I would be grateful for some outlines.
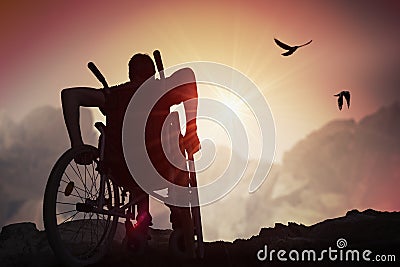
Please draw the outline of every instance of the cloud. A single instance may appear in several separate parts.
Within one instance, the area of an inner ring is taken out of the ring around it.
[[[0,113],[0,193],[2,200],[0,207],[0,227],[7,224],[26,221],[35,222],[38,228],[43,229],[42,214],[42,204],[46,183],[51,169],[56,161],[69,147],[69,141],[61,109],[45,106],[33,110],[19,122],[14,121],[4,113]],[[81,109],[81,124],[83,140],[88,144],[97,145],[97,131],[93,128],[94,123],[91,112],[86,109]],[[153,214],[155,226],[161,228],[169,228],[169,210],[163,205],[157,201],[151,201],[151,209]]]
[[[399,209],[400,205],[395,199],[395,189],[399,182],[399,174],[397,170],[400,162],[400,142],[397,137],[400,133],[399,119],[400,107],[397,103],[364,118],[358,123],[351,121],[334,121],[309,136],[285,155],[283,166],[285,172],[292,174],[300,181],[308,180],[308,184],[303,188],[311,193],[316,193],[318,197],[327,194],[333,194],[346,197],[344,203],[336,203],[330,208],[316,198],[313,202],[321,204],[321,211],[327,209],[333,212],[347,207],[354,208]]]
[[[252,194],[248,194],[248,186],[257,164],[255,160],[250,160],[244,177],[234,189],[221,200],[201,208],[205,240],[233,240],[239,238],[247,238],[258,233],[262,227],[272,226],[277,222],[293,221],[305,224],[312,224],[324,219],[344,215],[347,210],[372,208],[380,210],[398,210],[400,206],[397,195],[400,184],[400,125],[400,104],[395,104],[381,109],[357,122],[353,120],[338,120],[332,121],[299,142],[285,154],[282,164],[273,166],[267,179],[260,189]],[[0,225],[20,221],[32,221],[41,226],[41,204],[45,184],[52,166],[61,153],[69,146],[67,136],[60,109],[44,107],[33,111],[20,122],[14,122],[4,115],[0,115],[0,193],[3,199],[0,208]],[[230,153],[225,147],[217,148],[217,158],[214,166],[206,171],[198,174],[199,183],[203,184],[213,181],[213,177],[224,172],[227,163],[235,156],[239,160],[247,160],[235,153]],[[169,211],[160,203],[152,201],[151,207],[156,227],[169,228]],[[88,142],[96,142],[92,119],[89,112],[83,112],[82,126]],[[261,161],[261,167],[266,168],[268,164]],[[233,173],[240,170],[232,169]]]
[[[320,129],[308,135],[285,154],[281,165],[274,165],[268,178],[261,188],[253,194],[247,195],[248,176],[244,178],[242,182],[225,198],[221,201],[203,208],[203,217],[205,237],[210,240],[233,240],[241,237],[245,238],[258,233],[261,227],[273,226],[276,221],[285,223],[292,221],[309,225],[325,219],[344,215],[347,210],[373,208],[379,210],[399,210],[398,189],[400,185],[400,125],[400,104],[395,104],[384,108],[358,122],[351,120],[336,120],[327,124]],[[250,162],[250,169],[246,174],[250,174],[255,167]]]
[[[41,205],[45,187],[48,176],[53,165],[59,156],[69,147],[69,143],[66,130],[63,119],[61,110],[47,106],[35,109],[31,112],[19,122],[12,121],[5,113],[0,114],[0,190],[2,197],[2,201],[0,217],[0,225],[18,221],[33,221],[41,226],[41,214],[36,214],[42,210],[37,208]],[[89,143],[96,144],[96,134],[92,127],[93,123],[91,113],[87,110],[82,110],[81,124],[83,137]]]

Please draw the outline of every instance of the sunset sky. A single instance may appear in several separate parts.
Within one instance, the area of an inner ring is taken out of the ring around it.
[[[35,1],[2,1],[1,9],[0,109],[18,119],[27,114],[32,108],[44,105],[60,106],[60,89],[73,86],[88,86],[99,87],[99,83],[87,69],[86,63],[93,60],[102,71],[111,85],[127,81],[127,62],[133,53],[142,52],[150,54],[156,49],[161,50],[166,67],[190,61],[212,61],[228,65],[240,71],[253,80],[263,93],[271,108],[277,126],[277,158],[280,159],[284,151],[308,133],[334,118],[358,118],[375,111],[381,106],[400,99],[398,71],[400,54],[398,48],[400,33],[398,29],[400,4],[396,1],[186,1]],[[281,57],[282,50],[273,43],[274,37],[293,45],[300,44],[312,39],[312,44],[297,51],[292,57]],[[353,96],[351,109],[338,112],[333,94],[343,89],[351,90]]]
[[[252,80],[262,92],[270,107],[276,126],[276,161],[280,162],[285,152],[297,142],[328,122],[337,119],[360,119],[384,106],[400,101],[400,45],[400,1],[321,1],[317,0],[297,1],[237,0],[209,1],[181,1],[177,0],[161,1],[50,1],[37,0],[33,1],[1,1],[0,6],[0,111],[18,121],[25,117],[32,109],[46,105],[60,108],[60,89],[75,86],[89,86],[99,88],[100,84],[85,66],[90,61],[95,62],[111,86],[128,80],[127,63],[133,54],[139,52],[151,54],[156,48],[161,51],[165,67],[193,61],[211,61],[227,65],[240,71]],[[293,46],[313,40],[311,44],[299,50],[289,57],[280,56],[283,51],[273,42],[274,37]],[[336,99],[332,96],[342,90],[351,90],[352,100],[350,109],[338,110]],[[199,97],[206,96],[211,92],[199,89]],[[96,120],[101,118],[99,112],[93,111]]]

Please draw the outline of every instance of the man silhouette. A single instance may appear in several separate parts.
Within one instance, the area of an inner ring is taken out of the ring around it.
[[[151,225],[152,218],[149,212],[149,199],[147,194],[139,188],[130,173],[123,154],[122,143],[122,126],[126,109],[132,97],[139,87],[148,79],[154,79],[155,67],[152,58],[145,54],[136,54],[129,60],[129,82],[111,87],[107,90],[101,90],[85,87],[79,87],[63,89],[61,95],[64,118],[72,147],[78,147],[83,145],[79,122],[79,107],[98,107],[106,117],[106,125],[105,162],[107,167],[111,170],[113,182],[129,191],[139,192],[144,197],[138,204],[138,210],[136,227],[146,229]],[[186,101],[192,99],[197,99],[197,87],[193,71],[187,68],[177,71],[165,80],[167,84],[178,80],[182,85],[172,89],[159,100],[152,109],[146,124],[145,142],[149,157],[155,168],[164,178],[185,187],[187,178],[187,171],[179,170],[170,163],[164,153],[161,142],[161,130],[164,122],[170,111],[170,106],[184,102],[186,118],[194,118],[186,123],[186,135],[182,139],[182,144],[187,150],[189,154],[193,154],[199,150],[200,143],[197,134],[196,116],[197,112],[197,101]],[[81,155],[74,160],[79,164],[90,164],[94,155]],[[171,221],[174,225],[178,220],[175,215],[179,213],[171,206]],[[171,172],[181,178],[171,177]]]

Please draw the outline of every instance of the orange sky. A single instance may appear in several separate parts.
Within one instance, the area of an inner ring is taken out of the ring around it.
[[[270,105],[277,126],[277,159],[297,141],[313,130],[336,118],[360,118],[375,111],[381,106],[400,99],[397,89],[400,84],[398,76],[399,58],[398,48],[400,34],[395,25],[400,25],[397,14],[400,9],[397,1],[189,1],[165,1],[40,1],[14,1],[0,4],[1,16],[0,109],[18,119],[27,114],[32,108],[44,105],[60,106],[59,93],[62,88],[81,85],[99,87],[99,83],[86,68],[87,61],[95,61],[111,84],[127,81],[127,62],[134,52],[150,53],[155,49],[161,50],[166,67],[185,62],[197,60],[212,61],[225,64],[237,69],[246,75],[258,85]],[[313,38],[312,44],[287,58],[280,56],[281,50],[273,42],[274,37],[291,44],[301,44]],[[338,112],[333,94],[343,89],[351,90],[353,96],[351,109]]]
[[[6,113],[15,119],[23,119],[33,108],[48,105],[60,108],[60,92],[63,88],[75,86],[101,86],[85,65],[90,61],[94,61],[111,85],[127,81],[127,62],[136,51],[151,54],[156,48],[162,52],[165,67],[196,60],[217,62],[233,67],[249,77],[259,87],[269,104],[275,120],[277,160],[281,160],[283,154],[302,138],[332,120],[353,118],[357,120],[400,99],[400,54],[398,50],[400,41],[400,5],[400,1],[344,0],[269,1],[263,0],[182,1],[178,0],[161,1],[119,1],[63,0],[0,1],[0,113]],[[316,214],[313,208],[307,209],[307,203],[302,208],[284,203],[278,207],[273,205],[264,207],[263,225],[272,226],[274,222],[292,220],[304,223],[313,223],[328,216],[338,216],[342,214]],[[226,198],[217,204],[222,206],[209,206],[202,209],[205,224],[217,228],[221,220],[241,219],[237,216],[238,211],[245,213],[249,202],[240,198],[248,187],[247,182],[244,188],[238,187],[235,201],[229,202]],[[309,46],[300,49],[292,57],[281,57],[282,50],[273,43],[274,37],[293,45],[313,40]],[[334,95],[343,89],[351,90],[352,96],[351,108],[338,111]],[[24,221],[34,205],[37,209],[36,222],[41,225],[41,198],[36,201],[29,199],[30,205],[19,211]],[[300,183],[297,176],[280,177],[278,189],[284,193]],[[232,223],[232,227],[218,227],[227,232],[226,238],[237,238],[245,225]],[[259,193],[251,196],[269,196],[268,190],[274,186],[272,176]],[[390,195],[386,209],[398,208],[397,202],[390,203],[396,196]],[[214,228],[204,227],[206,236],[213,237]],[[227,216],[225,207],[231,207],[234,218]],[[256,203],[274,203],[272,197]],[[200,88],[199,97],[211,93]],[[331,201],[332,194],[326,194],[327,199],[333,204],[341,201]],[[351,208],[355,208],[350,199],[344,198]],[[364,205],[370,207],[368,193]],[[317,199],[321,196],[309,190]],[[345,184],[347,178],[336,182]],[[96,119],[100,118],[99,113],[95,113]]]

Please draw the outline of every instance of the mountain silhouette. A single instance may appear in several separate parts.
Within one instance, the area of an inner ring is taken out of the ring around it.
[[[196,260],[184,262],[179,262],[168,253],[168,240],[171,230],[151,230],[151,239],[147,250],[143,256],[133,256],[123,249],[121,243],[124,225],[120,224],[112,246],[106,257],[98,263],[91,266],[175,266],[179,265],[192,266],[281,266],[289,262],[279,262],[276,257],[271,260],[260,261],[257,257],[257,253],[267,245],[269,250],[287,250],[285,251],[296,250],[300,251],[313,249],[318,253],[329,247],[337,249],[339,240],[346,242],[349,249],[362,251],[367,249],[372,251],[373,255],[380,254],[400,256],[397,248],[400,246],[400,212],[381,212],[369,209],[362,212],[355,210],[348,211],[345,216],[326,220],[310,226],[290,222],[286,225],[277,222],[273,228],[264,228],[260,230],[259,234],[248,239],[242,239],[231,242],[218,241],[206,243],[205,257],[202,261]],[[3,227],[0,236],[0,259],[3,267],[14,266],[38,266],[47,267],[60,266],[48,244],[45,232],[37,230],[33,223],[19,223]],[[342,261],[331,261],[326,257],[321,261],[296,262],[297,266],[318,266],[322,263],[328,263],[332,266],[348,265]],[[348,262],[351,267],[356,262]],[[361,261],[361,266],[365,266],[365,262]]]

